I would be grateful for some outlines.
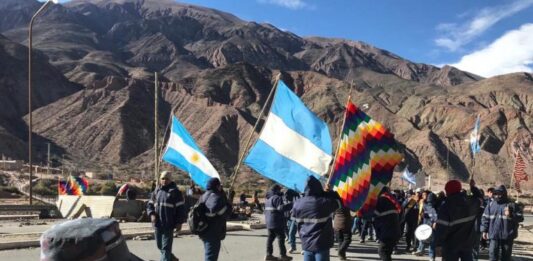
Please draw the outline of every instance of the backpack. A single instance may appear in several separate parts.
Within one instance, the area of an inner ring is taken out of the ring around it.
[[[201,200],[196,203],[190,210],[188,214],[188,217],[187,222],[190,230],[192,234],[198,235],[205,231],[208,227],[208,222],[206,214],[207,210],[205,203],[206,200],[210,197],[210,193],[204,201]]]

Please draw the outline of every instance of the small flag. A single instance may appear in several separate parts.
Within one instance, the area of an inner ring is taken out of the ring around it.
[[[122,185],[119,189],[117,193],[117,196],[121,196],[124,195],[129,188],[129,187],[128,183],[126,183]]]
[[[360,211],[363,215],[367,215],[373,212],[382,188],[392,179],[393,170],[396,165],[401,162],[403,155],[399,152],[398,145],[391,132],[385,128],[382,124],[372,119],[366,114],[349,101],[346,106],[345,118],[345,122],[341,136],[341,141],[337,155],[337,159],[334,166],[334,171],[330,182],[333,188],[339,195],[343,201],[344,205],[354,211]]]
[[[473,156],[474,155],[479,152],[480,152],[481,148],[479,143],[480,133],[480,118],[478,114],[478,117],[477,117],[474,129],[471,133],[470,136],[470,145]]]
[[[516,153],[516,159],[514,169],[514,173],[513,173],[515,181],[515,187],[518,192],[521,192],[520,183],[522,181],[528,181],[528,176],[526,172],[525,171],[525,163],[520,153]]]
[[[175,116],[173,116],[172,121],[171,134],[169,139],[163,156],[163,160],[189,173],[190,176],[193,181],[205,190],[209,179],[214,177],[220,179],[218,172],[216,170],[199,148],[192,137],[187,131],[185,127],[181,124]]]
[[[244,161],[244,163],[262,175],[281,184],[286,187],[300,192],[304,191],[307,178],[312,175],[319,179],[327,173],[332,157],[332,147],[330,134],[327,124],[306,107],[304,103],[280,79],[278,83],[276,92],[269,115],[265,123],[258,140],[252,148]]]
[[[405,168],[404,173],[403,171],[402,176],[401,178],[411,184],[415,186],[416,186],[416,176],[407,169],[409,168]]]
[[[58,195],[68,195],[67,187],[67,183],[66,181],[58,180]]]

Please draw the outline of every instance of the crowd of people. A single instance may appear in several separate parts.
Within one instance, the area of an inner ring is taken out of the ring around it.
[[[284,191],[280,185],[273,185],[266,195],[264,213],[268,235],[266,241],[266,260],[292,260],[291,254],[303,254],[305,261],[330,261],[330,250],[337,241],[337,254],[340,260],[346,260],[346,253],[355,235],[359,235],[361,244],[365,244],[367,239],[378,242],[377,251],[381,260],[392,260],[392,255],[400,253],[410,253],[417,256],[424,256],[427,248],[429,261],[440,255],[444,261],[473,261],[479,259],[480,248],[488,248],[490,261],[510,261],[514,240],[518,235],[518,224],[523,221],[523,208],[509,199],[505,185],[488,189],[486,195],[471,179],[469,191],[463,189],[459,181],[451,180],[446,183],[444,191],[437,193],[421,189],[405,191],[397,190],[392,191],[387,187],[383,187],[373,213],[352,213],[342,202],[339,196],[327,186],[324,188],[318,179],[309,176],[303,195],[289,189]],[[155,228],[155,236],[158,248],[161,252],[161,260],[179,260],[172,254],[173,230],[179,231],[187,219],[185,202],[181,193],[173,181],[169,172],[162,172],[159,185],[153,193],[147,207],[147,211]],[[226,221],[231,212],[232,206],[226,196],[218,179],[214,178],[209,181],[206,192],[199,198],[199,202],[205,205],[207,228],[198,234],[204,245],[204,256],[206,261],[218,260],[221,242],[226,237]],[[415,231],[423,225],[430,230],[424,233],[432,235],[424,238],[416,238]],[[296,249],[296,234],[301,239],[301,252]],[[277,239],[279,251],[279,257],[274,255],[274,243]],[[402,237],[405,241],[405,248],[400,250],[398,243]],[[285,245],[287,240],[289,247],[288,251]],[[257,193],[254,198],[258,201]]]

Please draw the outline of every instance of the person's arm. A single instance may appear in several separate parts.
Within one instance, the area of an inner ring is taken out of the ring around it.
[[[175,204],[176,218],[176,225],[185,223],[187,219],[187,215],[186,210],[185,201],[181,192],[182,191],[177,190],[176,201],[174,204]]]
[[[490,204],[486,206],[481,220],[480,232],[482,232],[482,238],[486,240],[488,239],[488,234],[490,222],[490,205],[492,204]]]

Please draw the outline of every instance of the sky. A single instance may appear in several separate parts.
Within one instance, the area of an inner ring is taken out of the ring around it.
[[[486,77],[521,71],[533,72],[533,0],[181,0],[180,2],[209,7],[231,13],[244,20],[271,24],[283,30],[289,31],[301,36],[317,36],[341,38],[362,41],[394,53],[411,61],[442,66],[446,64]]]

